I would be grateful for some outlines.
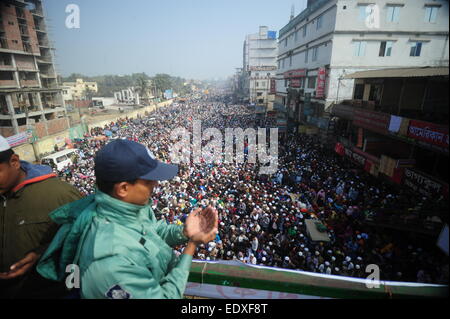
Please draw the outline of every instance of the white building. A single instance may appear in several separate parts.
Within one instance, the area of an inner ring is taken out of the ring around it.
[[[269,102],[273,101],[274,96],[270,97],[270,87],[271,79],[275,77],[277,65],[277,48],[276,31],[269,31],[267,26],[261,26],[259,29],[259,33],[247,35],[244,43],[243,58],[244,86],[244,91],[248,94],[250,102],[260,105],[268,105]]]
[[[334,101],[353,98],[354,79],[342,79],[343,76],[359,71],[391,68],[437,66],[448,66],[449,56],[448,31],[449,25],[448,0],[416,0],[412,1],[400,0],[362,0],[358,1],[346,0],[309,0],[307,8],[280,30],[278,48],[278,66],[276,86],[276,104],[290,107],[297,121],[302,117],[305,93],[311,93],[311,102],[326,110]]]

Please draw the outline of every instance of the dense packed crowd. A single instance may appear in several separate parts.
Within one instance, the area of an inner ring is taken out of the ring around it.
[[[157,217],[164,219],[169,223],[182,223],[193,207],[211,205],[217,208],[219,215],[219,232],[215,241],[200,247],[195,258],[207,260],[237,260],[250,264],[277,267],[321,273],[367,278],[366,266],[372,264],[380,266],[381,279],[386,280],[438,283],[448,283],[448,259],[435,245],[435,239],[425,239],[419,235],[405,234],[401,231],[376,228],[366,223],[384,212],[406,209],[421,218],[426,207],[449,204],[442,198],[422,198],[405,190],[397,189],[364,173],[353,169],[352,165],[321,145],[314,136],[300,135],[280,136],[277,173],[272,175],[260,175],[258,163],[229,164],[204,162],[200,163],[181,164],[178,176],[173,180],[161,183],[154,193],[152,205]],[[74,144],[79,150],[79,158],[74,164],[59,172],[60,176],[75,186],[85,195],[95,192],[94,164],[93,159],[97,151],[111,138],[127,138],[144,144],[160,159],[170,162],[171,146],[174,142],[170,138],[173,128],[184,127],[191,131],[193,120],[202,120],[202,128],[213,127],[222,131],[226,128],[269,127],[276,125],[273,118],[261,123],[247,107],[239,105],[226,105],[216,101],[192,100],[187,103],[159,109],[148,117],[133,119],[126,118],[101,128],[94,129],[83,139],[76,140]],[[326,226],[330,241],[326,242],[313,242],[308,234],[305,219],[321,220]],[[110,137],[105,137],[105,131],[112,132]],[[181,248],[175,252],[181,254]]]

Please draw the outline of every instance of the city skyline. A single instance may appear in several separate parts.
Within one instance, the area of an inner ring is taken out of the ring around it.
[[[268,26],[269,30],[278,31],[288,23],[293,4],[297,14],[306,7],[306,0],[284,1],[216,1],[212,4],[204,0],[180,2],[175,0],[167,1],[149,1],[135,0],[132,7],[117,1],[55,0],[46,0],[43,7],[47,14],[51,40],[55,43],[57,71],[63,77],[76,73],[92,76],[111,74],[128,74],[144,72],[151,76],[158,73],[165,73],[185,78],[203,80],[215,78],[223,79],[233,74],[236,68],[242,67],[243,43],[247,34],[257,33],[261,25]],[[76,4],[80,10],[80,29],[68,29],[65,23],[70,13],[66,13],[66,6]]]

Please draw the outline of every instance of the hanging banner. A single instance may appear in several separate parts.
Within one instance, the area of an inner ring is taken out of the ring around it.
[[[363,130],[362,128],[358,128],[358,136],[357,145],[355,145],[359,148],[363,148],[363,142],[364,144],[363,137]]]
[[[316,92],[316,98],[324,98],[326,79],[326,69],[322,67],[323,68],[319,68],[318,73],[317,83]]]
[[[270,94],[276,94],[276,80],[277,79],[274,78],[270,79]]]
[[[28,143],[32,143],[33,141],[33,132],[32,130],[28,130],[25,132],[23,132],[6,138],[11,148],[16,147],[23,144]]]

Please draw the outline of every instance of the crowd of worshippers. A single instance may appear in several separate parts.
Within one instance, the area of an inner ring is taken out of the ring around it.
[[[382,280],[406,281],[428,283],[448,283],[448,258],[435,246],[435,238],[429,239],[422,236],[393,229],[369,226],[370,222],[386,212],[395,211],[406,211],[408,215],[423,219],[428,207],[448,207],[448,201],[441,197],[426,198],[402,189],[396,188],[359,170],[355,170],[352,164],[326,148],[314,136],[288,134],[279,142],[278,171],[272,175],[259,175],[259,163],[232,164],[203,162],[199,163],[181,164],[178,176],[170,181],[160,183],[153,196],[151,204],[157,217],[164,219],[169,223],[182,223],[193,207],[213,205],[217,208],[219,215],[219,232],[215,241],[200,247],[195,258],[205,260],[236,260],[252,265],[261,265],[328,274],[367,278],[366,266],[374,264],[379,267]],[[112,138],[132,139],[147,146],[159,159],[170,162],[171,146],[174,142],[170,139],[171,131],[180,126],[192,131],[193,120],[202,120],[202,128],[213,127],[220,129],[240,127],[272,127],[276,125],[276,118],[258,118],[256,114],[243,105],[227,105],[223,103],[200,100],[158,109],[147,116],[134,119],[125,118],[104,127],[93,129],[83,138],[73,142],[80,155],[76,162],[59,173],[62,178],[74,185],[86,196],[95,192],[95,183],[93,159],[96,152]],[[313,242],[308,234],[305,221],[309,219],[319,220],[326,226],[330,241],[324,242]],[[174,251],[179,255],[181,248]],[[107,130],[111,136],[104,135]]]

